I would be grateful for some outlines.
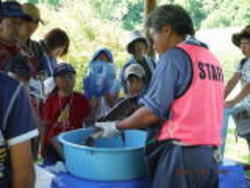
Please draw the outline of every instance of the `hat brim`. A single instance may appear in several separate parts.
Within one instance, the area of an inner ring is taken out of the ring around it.
[[[127,74],[126,74],[124,78],[125,78],[126,81],[130,76],[134,75],[133,76],[139,77],[137,78],[141,79],[143,78],[143,75],[140,75],[136,73],[132,72],[131,72]]]
[[[29,15],[21,13],[13,12],[11,13],[3,13],[3,17],[19,18],[29,21],[33,20],[32,19]]]

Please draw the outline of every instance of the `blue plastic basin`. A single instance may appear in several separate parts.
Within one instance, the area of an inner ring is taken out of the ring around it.
[[[92,134],[94,129],[80,129],[63,133],[59,136],[59,140],[63,145],[66,166],[69,172],[73,175],[78,177],[92,180],[113,181],[129,180],[134,179],[141,177],[145,175],[145,167],[143,153],[144,143],[145,145],[146,134],[144,131],[136,130],[131,130],[125,131],[125,141],[124,143],[120,137],[112,138],[98,139],[93,147],[84,146],[83,144],[88,135]]]

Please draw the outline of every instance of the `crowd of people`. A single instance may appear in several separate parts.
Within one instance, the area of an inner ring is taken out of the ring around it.
[[[94,125],[104,130],[103,137],[110,137],[115,136],[125,129],[144,129],[148,132],[148,136],[145,148],[145,156],[149,174],[152,178],[152,188],[181,187],[218,187],[218,162],[214,155],[215,151],[220,147],[222,135],[224,143],[221,148],[223,154],[227,129],[228,115],[232,114],[235,118],[235,122],[240,125],[238,129],[239,135],[246,138],[250,149],[250,131],[244,126],[249,113],[249,89],[250,25],[232,36],[232,42],[241,49],[245,58],[241,60],[235,73],[224,89],[223,73],[220,62],[210,51],[206,44],[196,39],[193,23],[187,12],[181,7],[177,5],[164,5],[157,8],[149,17],[146,22],[155,49],[159,56],[157,64],[152,58],[146,55],[149,44],[146,38],[138,31],[131,31],[126,48],[131,57],[123,66],[118,74],[112,52],[107,48],[102,48],[96,51],[88,64],[88,72],[83,79],[83,91],[77,93],[74,89],[77,70],[70,63],[60,62],[59,58],[69,53],[70,39],[66,31],[56,27],[50,31],[39,41],[34,41],[31,37],[40,25],[44,23],[39,9],[34,4],[28,3],[21,4],[14,1],[7,1],[2,3],[2,9],[0,29],[0,156],[0,183],[2,188],[34,187],[34,173],[33,162],[40,156],[43,160],[44,165],[52,165],[64,159],[57,137],[60,133],[89,126]],[[118,116],[104,121],[122,102],[132,100],[136,107],[129,113],[124,112],[122,118]],[[240,79],[242,83],[242,90],[233,100],[224,101]],[[184,173],[185,169],[189,169],[189,173]],[[223,114],[225,108],[223,125]]]
[[[131,39],[128,45],[128,51],[132,56],[132,60],[127,63],[120,75],[118,75],[113,56],[111,51],[107,48],[103,48],[96,51],[93,56],[88,65],[88,73],[83,79],[84,90],[82,93],[74,91],[76,70],[70,63],[60,62],[59,58],[67,54],[69,49],[70,39],[66,31],[59,28],[55,28],[48,32],[41,41],[36,41],[31,39],[40,24],[44,24],[39,8],[33,4],[29,3],[20,4],[14,1],[7,1],[2,3],[2,7],[0,37],[1,103],[0,150],[0,164],[2,165],[0,169],[0,178],[1,186],[8,187],[12,184],[12,187],[32,187],[34,183],[33,162],[39,157],[43,159],[44,165],[52,165],[59,161],[63,160],[60,145],[56,137],[61,133],[67,131],[82,128],[95,122],[111,110],[113,106],[123,99],[119,96],[119,92],[123,86],[127,97],[133,97],[143,93],[151,78],[155,67],[153,60],[146,56],[147,43],[145,38],[137,31],[135,31],[136,37]],[[27,173],[23,173],[23,169],[27,169]]]

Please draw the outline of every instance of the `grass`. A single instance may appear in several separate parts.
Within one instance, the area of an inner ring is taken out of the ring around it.
[[[247,144],[245,140],[244,139],[239,137],[236,140],[235,131],[235,126],[231,126],[233,125],[233,122],[231,121],[229,126],[228,133],[226,141],[226,145],[224,158],[233,160],[234,161],[240,162],[245,164],[249,164],[250,162],[250,157]],[[250,178],[250,171],[248,170],[249,171],[245,171],[245,173],[246,177]]]
[[[249,163],[250,161],[248,149],[246,141],[242,138],[238,137],[237,140],[235,134],[235,129],[234,128],[230,128],[228,131],[228,134],[226,142],[225,157],[226,158],[227,158],[238,161],[245,163]]]

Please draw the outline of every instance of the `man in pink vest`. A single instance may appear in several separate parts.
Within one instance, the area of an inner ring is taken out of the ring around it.
[[[155,50],[159,53],[160,57],[153,77],[146,94],[140,100],[141,107],[135,113],[120,122],[97,123],[97,126],[103,128],[104,132],[103,136],[106,137],[117,135],[121,131],[127,129],[144,128],[148,128],[151,136],[148,140],[146,147],[146,158],[150,174],[153,180],[152,188],[214,188],[218,187],[218,177],[217,162],[214,156],[214,150],[220,145],[221,139],[220,137],[223,114],[223,95],[224,89],[222,68],[219,62],[211,53],[205,44],[197,40],[193,37],[195,32],[191,18],[183,8],[177,5],[165,5],[157,8],[149,17],[145,25],[149,27]]]

